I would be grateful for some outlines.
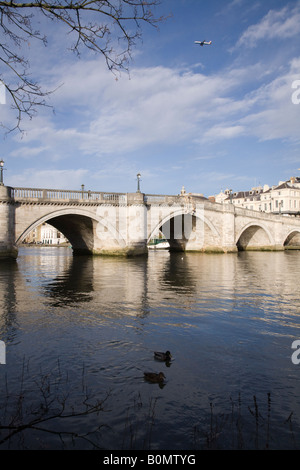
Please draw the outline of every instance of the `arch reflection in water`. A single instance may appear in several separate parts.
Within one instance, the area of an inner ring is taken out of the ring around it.
[[[76,258],[65,248],[22,249],[16,264],[6,268],[0,267],[2,288],[9,286],[1,303],[1,340],[7,344],[7,365],[0,369],[1,379],[6,373],[11,393],[18,393],[24,355],[30,359],[28,391],[41,371],[56,370],[54,366],[59,358],[61,370],[67,372],[75,397],[82,387],[82,365],[88,388],[97,397],[110,390],[112,394],[106,404],[108,412],[101,416],[108,428],[99,440],[105,449],[123,448],[125,429],[135,429],[135,448],[144,448],[143,419],[147,402],[155,403],[155,425],[152,429],[150,446],[160,449],[180,449],[192,447],[191,437],[195,428],[203,437],[209,424],[211,402],[215,412],[230,417],[230,396],[235,402],[240,395],[243,405],[243,429],[248,439],[244,446],[253,446],[252,429],[253,420],[248,407],[254,412],[253,395],[259,405],[267,403],[267,393],[272,393],[272,446],[292,448],[290,437],[281,427],[292,411],[294,431],[299,430],[300,414],[298,369],[291,361],[291,344],[298,336],[300,326],[298,284],[300,269],[300,252],[258,253],[241,252],[236,254],[220,255],[173,253],[152,251],[147,258]],[[163,389],[144,382],[143,371],[157,372],[161,370],[167,378]],[[169,368],[154,361],[152,352],[156,351],[172,351],[172,362]],[[83,424],[85,430],[94,424],[92,417]],[[230,444],[221,432],[219,436],[225,447]],[[34,447],[38,441],[33,439],[27,447]],[[50,446],[59,448],[60,442],[54,441]]]

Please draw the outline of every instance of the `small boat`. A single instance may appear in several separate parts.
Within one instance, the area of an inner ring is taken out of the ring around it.
[[[162,352],[155,351],[154,354],[154,358],[161,361],[170,361],[172,356],[171,355],[170,351]]]
[[[157,240],[150,244],[148,246],[149,249],[156,249],[154,250],[161,249],[166,250],[170,248],[168,241],[164,240]]]

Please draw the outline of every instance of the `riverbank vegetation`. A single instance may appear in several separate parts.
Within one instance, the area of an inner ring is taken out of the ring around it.
[[[113,405],[112,391],[98,393],[101,397],[92,395],[87,387],[84,366],[82,370],[82,384],[76,384],[76,399],[73,395],[74,386],[68,374],[62,375],[58,361],[56,369],[47,374],[42,373],[29,384],[25,377],[28,365],[24,363],[19,383],[19,394],[10,394],[7,377],[2,386],[0,410],[0,449],[103,449],[102,438],[104,432],[114,432],[108,418]],[[244,404],[240,393],[235,399],[229,397],[222,410],[219,403],[210,402],[200,416],[195,416],[195,424],[190,423],[186,432],[190,437],[190,450],[223,449],[245,450],[250,449],[279,449],[278,442],[282,442],[283,449],[299,449],[299,432],[294,425],[293,412],[288,412],[285,419],[281,419],[273,409],[273,400],[270,392],[260,401],[254,394],[252,403]],[[166,425],[160,418],[160,414],[157,408],[157,397],[144,398],[139,391],[127,408],[122,432],[120,434],[120,425],[115,433],[118,449],[111,450],[159,450],[159,435],[167,431]],[[177,447],[173,450],[184,450]]]

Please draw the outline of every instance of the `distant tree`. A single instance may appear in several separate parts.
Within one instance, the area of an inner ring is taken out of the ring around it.
[[[155,26],[165,18],[154,16],[154,7],[160,4],[161,0],[48,0],[35,0],[26,2],[8,1],[0,1],[0,63],[5,67],[0,69],[1,88],[5,87],[6,94],[16,113],[16,125],[10,130],[19,129],[22,117],[26,115],[31,118],[36,113],[39,106],[47,106],[47,95],[52,91],[44,91],[39,83],[30,76],[30,64],[28,59],[22,55],[24,47],[34,40],[42,41],[46,46],[47,38],[43,33],[36,29],[36,17],[41,14],[49,20],[62,24],[66,27],[66,32],[71,33],[75,39],[71,48],[78,56],[83,48],[102,54],[109,70],[113,72],[128,70],[132,50],[137,40],[141,38],[141,26],[143,22]]]

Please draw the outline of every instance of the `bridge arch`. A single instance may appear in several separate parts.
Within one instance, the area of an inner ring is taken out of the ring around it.
[[[219,250],[220,244],[220,234],[211,221],[204,216],[204,210],[196,210],[188,211],[181,207],[180,209],[174,210],[168,214],[160,218],[158,222],[155,223],[148,238],[147,243],[161,231],[169,243],[171,251],[183,251],[187,249],[191,251],[206,251],[210,250],[214,251]]]
[[[104,217],[98,215],[86,209],[76,208],[66,208],[51,212],[33,221],[22,233],[15,242],[19,246],[29,233],[35,228],[45,222],[49,223],[62,233],[69,241],[73,249],[74,254],[91,254],[105,249],[108,241],[111,250],[115,246],[117,249],[126,245],[125,241],[114,225]]]
[[[294,229],[292,230],[291,230],[285,238],[283,245],[286,249],[300,249],[300,230]]]
[[[256,250],[258,249],[262,250],[266,249],[270,249],[275,246],[275,242],[273,236],[269,230],[264,224],[260,223],[250,222],[241,229],[236,239],[236,244],[239,251],[250,250]]]

